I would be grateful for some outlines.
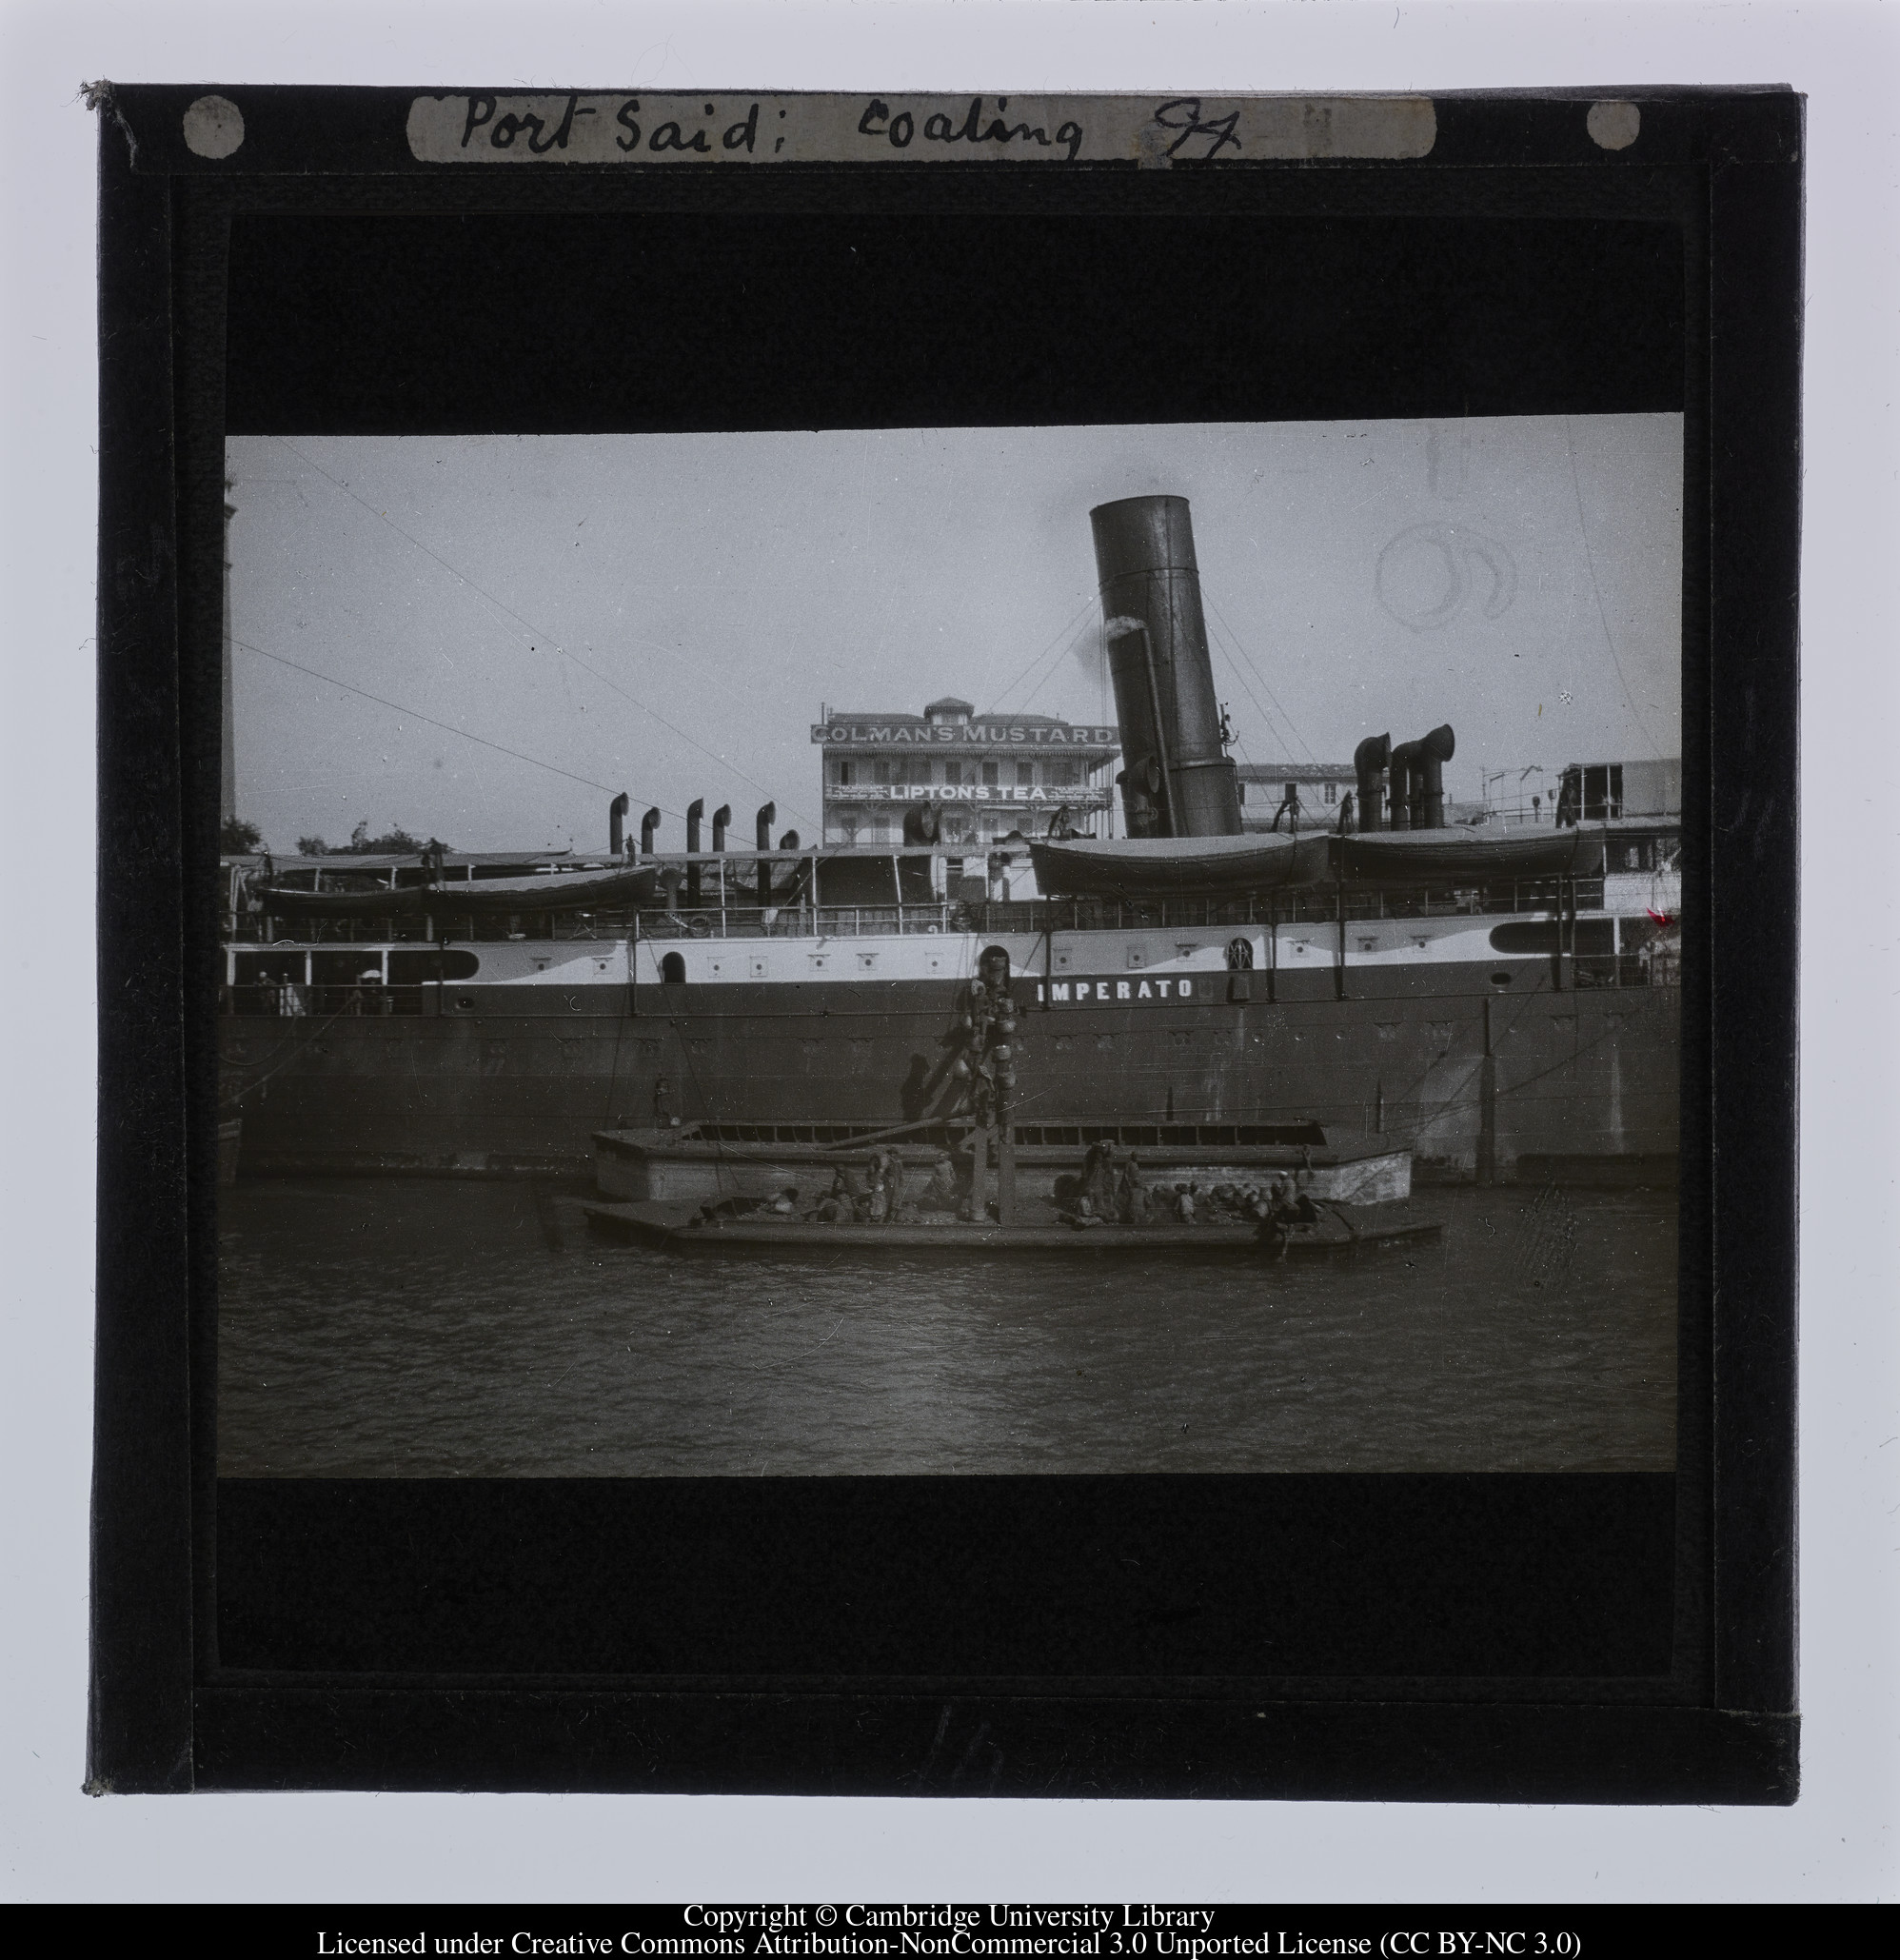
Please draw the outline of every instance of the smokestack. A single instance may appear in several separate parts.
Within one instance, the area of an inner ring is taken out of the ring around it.
[[[1104,618],[1110,622],[1109,661],[1122,739],[1124,806],[1131,835],[1238,836],[1242,826],[1234,764],[1222,749],[1220,717],[1212,679],[1188,502],[1184,498],[1156,495],[1118,500],[1090,511]],[[1158,796],[1162,802],[1156,822],[1148,822],[1148,808]]]
[[[689,862],[686,875],[686,899],[689,906],[698,906],[701,897],[701,866],[695,861],[690,861],[690,857],[701,850],[701,824],[703,812],[703,801],[697,799],[690,802],[686,814],[686,848],[689,855]]]
[[[712,816],[712,849],[716,854],[725,851],[726,832],[731,821],[732,812],[729,805],[722,805]]]
[[[611,801],[609,808],[609,844],[610,854],[616,857],[623,856],[623,821],[630,806],[629,793],[622,792]]]
[[[1381,806],[1385,790],[1385,777],[1391,755],[1390,735],[1364,738],[1356,748],[1354,758],[1357,790],[1357,826],[1362,832],[1383,828]]]
[[[642,818],[641,834],[641,853],[643,858],[652,855],[654,835],[662,820],[662,811],[656,806],[648,809]]]

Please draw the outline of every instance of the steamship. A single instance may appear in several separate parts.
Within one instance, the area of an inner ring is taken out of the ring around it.
[[[1425,1178],[1499,1181],[1566,1178],[1639,1181],[1672,1178],[1677,1128],[1679,784],[1671,764],[1574,765],[1537,822],[1447,823],[1442,776],[1454,731],[1359,743],[1355,792],[1325,823],[1247,833],[1216,701],[1187,502],[1145,495],[1091,512],[1120,746],[1123,839],[1027,836],[1037,897],[976,896],[926,803],[909,812],[901,844],[803,847],[762,808],[750,850],[728,849],[722,810],[710,849],[665,855],[622,843],[619,799],[608,851],[596,860],[536,854],[227,863],[229,927],[221,951],[221,1086],[227,1114],[242,1116],[246,1173],[498,1175],[584,1170],[599,1132],[653,1133],[736,1147],[843,1144],[875,1136],[947,1136],[968,1119],[970,1084],[957,1062],[973,977],[1001,975],[1017,1010],[1008,1124],[1023,1151],[1080,1150],[1098,1139],[1188,1154],[1277,1146],[1310,1153],[1337,1132],[1389,1138]]]

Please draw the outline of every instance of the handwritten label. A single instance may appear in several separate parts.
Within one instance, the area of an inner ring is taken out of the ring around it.
[[[903,96],[498,92],[415,97],[406,121],[410,152],[425,164],[558,163],[659,165],[875,162],[1135,163],[1156,168],[1185,162],[1415,158],[1429,153],[1436,137],[1434,105],[1423,97]]]

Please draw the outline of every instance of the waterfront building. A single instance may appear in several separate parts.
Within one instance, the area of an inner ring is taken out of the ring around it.
[[[1107,835],[1119,731],[1113,724],[1076,724],[1050,715],[1023,714],[979,716],[972,703],[949,696],[928,703],[921,713],[824,709],[809,737],[821,750],[825,844],[870,845],[903,841],[905,814],[921,804],[936,803],[941,841],[981,847],[1012,835],[1043,836],[1054,826],[1087,835]]]
[[[1337,827],[1340,800],[1354,790],[1356,779],[1352,762],[1275,763],[1237,763],[1243,832],[1265,832],[1274,828],[1276,815],[1287,809],[1296,799],[1301,829]],[[1288,827],[1282,815],[1280,828]]]

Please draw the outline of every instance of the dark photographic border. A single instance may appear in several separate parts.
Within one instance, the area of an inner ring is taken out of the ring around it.
[[[1801,100],[1788,91],[1639,91],[1643,142],[1608,153],[1584,134],[1591,93],[1440,98],[1434,149],[1419,162],[760,169],[426,168],[402,148],[409,90],[229,89],[255,138],[221,163],[192,157],[177,135],[195,89],[113,89],[101,112],[100,1136],[90,1776],[102,1790],[293,1787],[1791,1802],[1796,1788],[1793,1605],[1795,813]],[[1680,407],[1684,417],[1685,932],[1678,1464],[1674,1477],[1141,1477],[217,1483],[213,985],[224,437],[230,432],[860,426],[1534,412]],[[1319,270],[1263,315],[1257,297],[1288,262]],[[639,250],[600,251],[641,217]]]

